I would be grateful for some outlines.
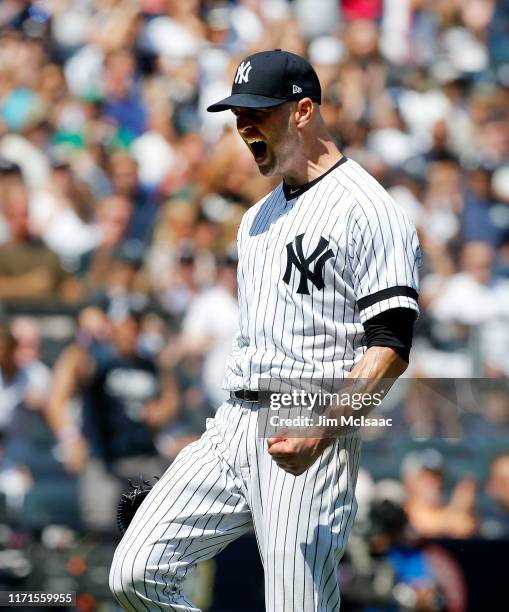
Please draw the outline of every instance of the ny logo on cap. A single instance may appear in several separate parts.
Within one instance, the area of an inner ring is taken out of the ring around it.
[[[291,242],[286,245],[287,253],[287,265],[283,280],[286,284],[290,284],[292,269],[294,266],[300,273],[300,278],[297,293],[302,294],[309,295],[308,280],[319,290],[325,288],[324,277],[324,265],[329,258],[333,257],[334,253],[331,249],[325,250],[329,243],[322,235],[318,244],[314,251],[306,258],[303,252],[303,243],[304,233],[295,237],[295,251],[294,246]],[[311,264],[315,262],[314,271],[311,270]]]
[[[238,67],[234,81],[234,83],[239,84],[244,83],[248,83],[249,79],[249,74],[252,68],[250,61],[245,62],[243,61]]]

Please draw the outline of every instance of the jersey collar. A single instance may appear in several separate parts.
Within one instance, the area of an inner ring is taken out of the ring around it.
[[[294,185],[290,186],[283,181],[283,189],[284,195],[287,201],[289,201],[300,196],[301,195],[331,172],[344,163],[349,159],[345,156],[344,156],[324,173],[315,179],[305,184],[296,186]]]

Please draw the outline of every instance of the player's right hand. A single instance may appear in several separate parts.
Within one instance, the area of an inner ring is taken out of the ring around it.
[[[297,476],[303,473],[311,466],[327,447],[333,442],[333,438],[268,438],[268,451],[276,463],[280,468],[293,475]]]

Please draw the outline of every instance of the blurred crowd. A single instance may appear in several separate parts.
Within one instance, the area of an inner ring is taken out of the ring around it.
[[[88,528],[112,531],[117,494],[127,477],[158,475],[184,445],[196,438],[225,396],[221,389],[223,366],[237,324],[235,232],[244,211],[277,183],[260,175],[250,153],[237,136],[232,113],[206,114],[207,105],[228,94],[236,66],[243,56],[264,49],[280,48],[309,57],[323,85],[322,116],[341,150],[373,174],[409,214],[418,228],[423,258],[419,316],[408,377],[506,377],[509,373],[509,0],[5,0],[0,3],[0,407],[2,512],[12,517],[24,506],[26,523],[39,528],[47,519],[74,524],[78,515]],[[372,475],[380,457],[368,452],[360,487],[368,508],[384,501],[406,510],[405,518],[419,537],[509,537],[509,436],[494,446],[489,437],[509,426],[508,393],[476,408],[489,449],[483,465],[473,476],[479,444],[471,452],[471,461],[455,462],[460,446],[433,447],[433,437],[444,423],[408,408],[409,430],[430,443],[424,449],[405,448],[381,480]]]

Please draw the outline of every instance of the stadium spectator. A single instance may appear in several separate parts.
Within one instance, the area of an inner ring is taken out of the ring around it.
[[[112,154],[109,159],[109,172],[111,180],[111,187],[113,192],[129,200],[133,208],[132,218],[128,230],[128,237],[143,241],[150,240],[154,223],[158,208],[158,196],[154,189],[141,184],[138,173],[138,165],[135,159],[128,152],[118,151]]]
[[[448,537],[461,538],[470,537],[477,532],[477,520],[474,514],[474,506],[476,491],[476,484],[471,478],[465,477],[456,484],[447,502],[444,501],[444,459],[442,455],[433,449],[428,449],[420,453],[411,453],[406,456],[402,465],[402,478],[406,491],[405,508],[410,524],[421,537]]]
[[[126,241],[113,250],[102,284],[92,288],[88,296],[89,304],[100,308],[109,315],[117,312],[121,312],[132,307],[139,310],[146,308],[150,304],[156,306],[149,293],[146,276],[142,272],[143,252],[141,246],[137,241]]]
[[[438,321],[467,325],[473,325],[478,324],[495,316],[497,303],[494,299],[496,292],[496,287],[493,283],[493,270],[495,253],[493,247],[487,242],[478,241],[466,243],[462,248],[460,255],[460,272],[439,286],[439,291],[434,291],[434,298],[429,305],[431,315]]]
[[[370,524],[368,535],[371,554],[376,558],[383,558],[392,569],[394,586],[391,593],[396,603],[403,604],[406,597],[412,597],[413,601],[412,608],[423,612],[433,612],[440,603],[440,596],[437,581],[430,563],[426,556],[426,551],[419,539],[408,524],[408,519],[402,507],[388,500],[374,502],[370,510]]]
[[[131,149],[139,169],[140,184],[147,185],[149,189],[159,185],[168,174],[172,173],[179,161],[174,149],[177,138],[172,121],[172,110],[167,101],[158,99],[152,105],[149,111],[148,128],[144,133],[133,141]]]
[[[104,61],[104,88],[102,104],[102,113],[114,121],[118,127],[120,139],[130,144],[134,138],[140,135],[145,131],[146,113],[141,97],[140,86],[135,74],[136,61],[133,53],[126,49],[109,52]]]
[[[13,337],[16,343],[14,358],[17,366],[26,372],[30,383],[29,387],[25,396],[25,404],[31,409],[41,409],[46,402],[51,380],[51,372],[47,365],[41,361],[41,333],[39,324],[37,319],[28,317],[16,317],[11,320],[10,329]]]
[[[110,529],[114,527],[116,504],[128,478],[138,478],[141,472],[146,477],[158,476],[168,461],[157,452],[157,434],[175,418],[177,409],[177,393],[172,375],[160,372],[153,358],[139,355],[141,331],[141,316],[133,311],[116,311],[110,320],[112,339],[100,342],[94,341],[86,347],[76,343],[65,349],[56,363],[54,381],[48,405],[48,421],[58,441],[62,458],[67,469],[80,475],[80,496],[83,518],[90,529]],[[78,395],[83,399],[83,428],[79,426],[72,411],[72,398]]]
[[[0,246],[0,301],[12,302],[21,300],[36,305],[41,299],[50,300],[75,301],[81,297],[82,293],[80,285],[64,271],[56,254],[31,235],[29,227],[29,198],[27,190],[19,184],[4,190],[2,205],[3,213],[9,232],[9,240]]]
[[[48,247],[54,251],[62,258],[69,258],[78,257],[85,252],[95,247],[98,241],[97,231],[92,222],[94,203],[87,186],[76,178],[69,164],[58,160],[54,160],[47,186],[43,189],[35,191],[30,200],[30,228],[35,235],[41,238]]]
[[[191,299],[202,288],[213,283],[215,268],[213,252],[216,236],[215,228],[203,227],[207,224],[195,202],[182,199],[174,199],[169,201],[162,207],[151,247],[148,256],[148,267],[151,286],[165,310],[174,315],[179,316],[188,308]]]
[[[207,401],[214,410],[227,398],[227,393],[221,390],[224,374],[224,368],[237,329],[238,309],[236,297],[237,293],[236,270],[237,261],[235,253],[226,253],[220,262],[217,279],[214,287],[203,291],[192,300],[182,324],[182,334],[179,340],[181,348],[181,357],[201,357],[201,382]]]
[[[120,195],[114,195],[105,198],[99,202],[95,215],[99,240],[95,247],[82,254],[77,265],[79,274],[85,278],[86,285],[89,290],[99,289],[103,287],[114,254],[127,240],[128,230],[132,217],[132,205],[128,199]]]
[[[40,359],[40,330],[36,319],[25,317],[15,317],[11,323],[9,330],[7,361],[4,365],[4,381],[0,385],[0,405],[5,409],[4,418],[8,415],[3,432],[5,449],[2,466],[4,471],[14,474],[33,485],[52,459],[48,454],[49,447],[44,446],[44,437],[47,430],[45,419],[45,409],[52,378],[51,370]]]
[[[35,408],[41,402],[32,403],[34,397],[39,398],[39,393],[45,393],[46,390],[37,387],[28,371],[17,363],[16,354],[17,342],[7,326],[3,325],[0,328],[0,492],[4,496],[8,510],[13,512],[11,519],[14,518],[15,509],[19,511],[20,503],[33,484],[33,479],[23,460],[30,458],[25,454],[20,458],[17,442],[22,442],[27,439],[27,435],[23,436],[23,432],[16,431],[16,425],[28,405]]]
[[[37,472],[41,458],[34,442],[37,437],[37,429],[40,423],[44,424],[44,411],[51,382],[51,370],[40,361],[40,332],[36,321],[27,317],[17,317],[9,327],[4,326],[0,328],[0,430],[4,445],[3,468],[21,468],[25,474]]]
[[[180,243],[174,253],[174,258],[172,267],[167,270],[167,283],[160,295],[159,300],[164,310],[175,317],[180,318],[188,309],[192,301],[198,294],[201,288],[200,284],[199,275],[200,271],[197,265],[197,252],[193,241],[189,240]]]
[[[476,168],[467,174],[467,187],[465,191],[463,211],[461,216],[462,230],[462,235],[465,241],[486,241],[496,249],[505,241],[506,230],[497,223],[497,208],[491,188],[491,179],[490,172],[484,168]]]

